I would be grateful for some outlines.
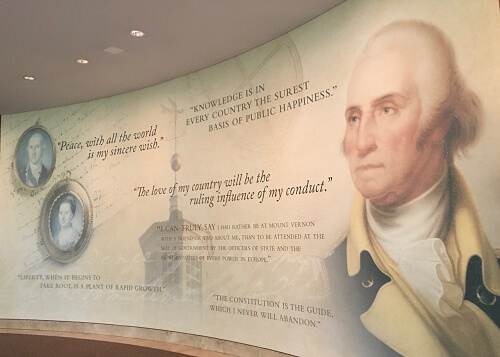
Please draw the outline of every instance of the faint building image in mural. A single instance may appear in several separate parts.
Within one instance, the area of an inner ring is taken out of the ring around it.
[[[154,223],[149,227],[139,240],[145,261],[145,284],[164,286],[168,292],[177,298],[201,301],[202,293],[203,262],[206,256],[212,255],[212,242],[210,232],[203,230],[203,226],[183,218],[181,199],[175,189],[170,200],[170,212],[168,220]],[[180,169],[181,163],[179,154],[173,154],[170,167],[176,172]]]

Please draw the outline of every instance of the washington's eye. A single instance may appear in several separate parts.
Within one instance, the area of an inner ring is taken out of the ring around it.
[[[375,110],[376,116],[382,117],[383,116],[394,116],[398,114],[398,108],[395,106],[391,104],[384,104],[386,105],[381,105]]]
[[[355,115],[351,115],[353,116],[350,116],[348,120],[349,122],[349,124],[353,125],[359,122],[360,120],[361,119],[357,116]]]
[[[383,113],[386,114],[392,114],[396,111],[393,108],[389,107],[384,107],[383,109]]]

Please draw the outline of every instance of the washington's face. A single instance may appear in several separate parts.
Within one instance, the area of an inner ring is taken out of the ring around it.
[[[73,213],[72,213],[70,204],[66,202],[62,202],[59,208],[59,221],[61,228],[65,228],[69,226],[70,225],[73,218]]]
[[[419,183],[420,178],[425,172],[427,160],[435,153],[427,147],[417,150],[416,143],[421,112],[421,102],[418,89],[412,76],[412,66],[405,56],[396,50],[389,50],[361,62],[353,73],[348,91],[346,116],[346,128],[344,142],[344,151],[348,161],[353,182],[362,195],[378,206],[399,205],[417,197],[423,189]]]
[[[28,142],[28,146],[27,147],[29,159],[32,164],[39,164],[41,159],[42,153],[42,139],[41,135],[37,134],[33,134],[30,138]]]

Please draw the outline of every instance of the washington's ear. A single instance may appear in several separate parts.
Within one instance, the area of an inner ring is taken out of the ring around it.
[[[435,127],[432,133],[429,138],[432,143],[435,144],[441,144],[445,139],[450,129],[450,121],[448,120],[442,120],[440,124]]]

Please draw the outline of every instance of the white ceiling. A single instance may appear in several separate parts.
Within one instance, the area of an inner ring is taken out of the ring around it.
[[[77,103],[110,96],[142,88],[159,83],[205,68],[256,47],[293,29],[338,5],[342,0],[126,0],[0,0],[0,114],[11,114]],[[134,38],[128,34],[132,29],[140,29],[146,33],[145,38]],[[117,47],[125,51],[116,55],[103,51],[109,47]],[[87,58],[91,62],[86,65],[75,63],[78,58]],[[36,81],[27,81],[22,78],[26,75],[34,76]]]

